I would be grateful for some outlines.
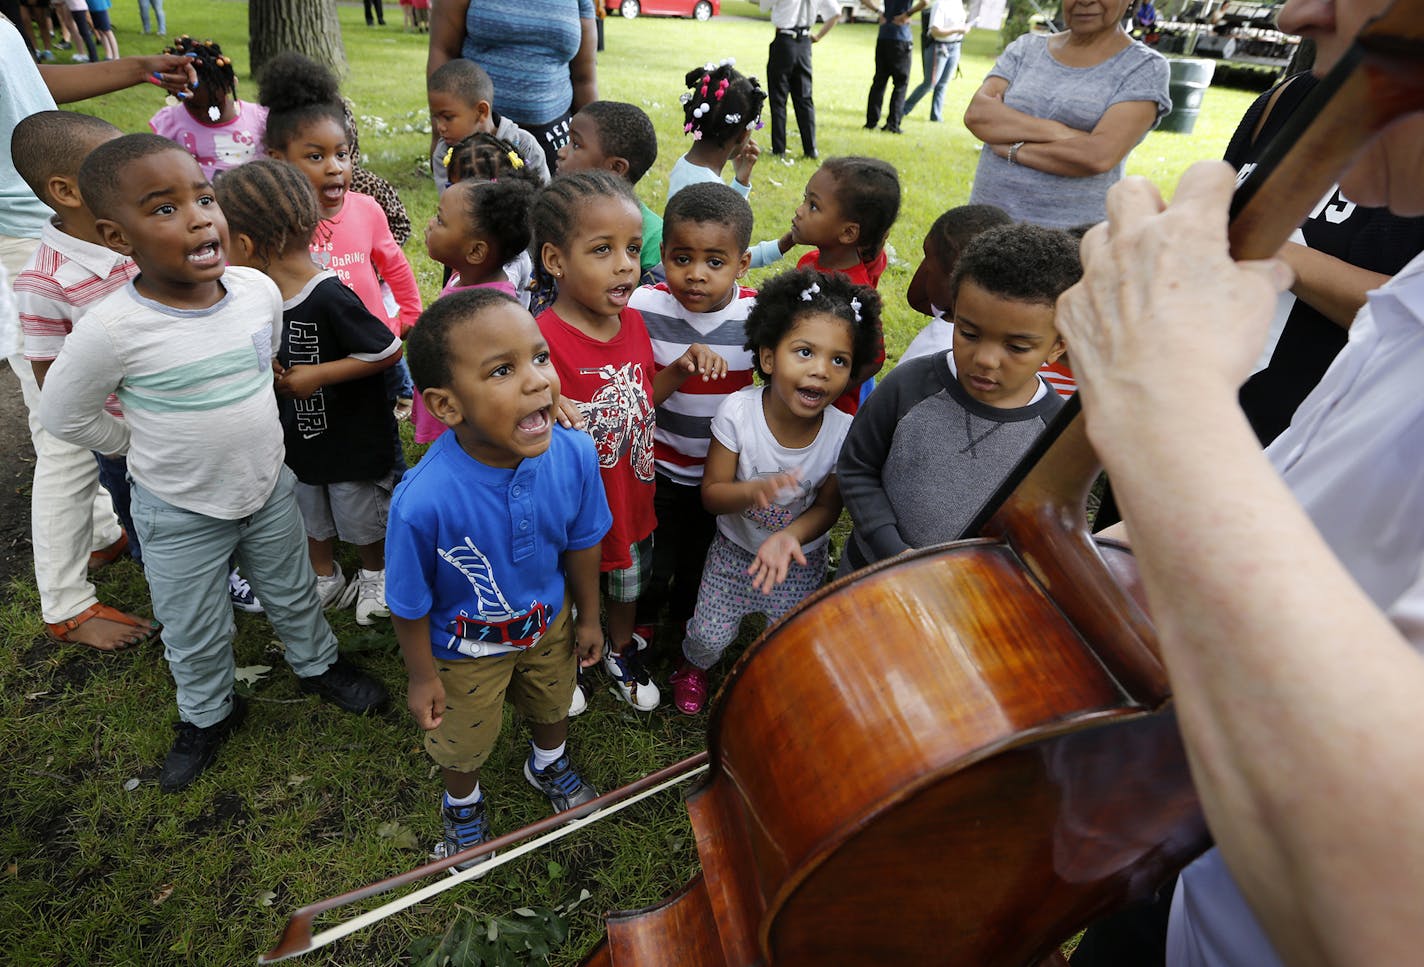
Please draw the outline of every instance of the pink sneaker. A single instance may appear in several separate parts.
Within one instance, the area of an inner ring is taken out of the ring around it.
[[[702,710],[706,702],[708,691],[707,672],[684,661],[680,669],[670,677],[669,682],[673,687],[673,704],[683,714],[694,715]]]

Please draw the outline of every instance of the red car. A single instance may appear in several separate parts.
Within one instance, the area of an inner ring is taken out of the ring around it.
[[[706,21],[720,12],[720,0],[605,0],[607,13],[612,14],[619,14],[628,19],[636,18],[640,15],[680,17],[690,17],[699,21]]]

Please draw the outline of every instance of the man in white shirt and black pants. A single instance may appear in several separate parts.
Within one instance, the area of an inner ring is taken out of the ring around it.
[[[790,95],[795,113],[804,155],[812,160],[818,157],[815,136],[815,115],[812,94],[811,44],[820,41],[834,26],[840,17],[836,0],[759,0],[760,9],[769,10],[775,33],[769,51],[767,81],[772,127],[772,153],[778,156],[784,155],[787,141],[786,98]],[[818,15],[825,21],[822,29],[813,35],[811,31]]]

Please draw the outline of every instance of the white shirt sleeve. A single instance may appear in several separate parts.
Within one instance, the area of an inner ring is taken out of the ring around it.
[[[116,349],[106,327],[89,317],[69,335],[52,368],[48,371],[41,394],[39,417],[44,428],[56,437],[72,444],[107,455],[123,454],[128,450],[130,433],[127,424],[104,411],[105,399],[119,387],[123,374]]]

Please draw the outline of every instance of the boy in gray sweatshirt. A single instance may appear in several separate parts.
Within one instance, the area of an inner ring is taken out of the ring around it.
[[[1016,223],[986,231],[967,246],[956,268],[950,289],[955,293],[952,350],[907,361],[890,372],[862,406],[845,441],[836,472],[855,527],[844,556],[849,565],[842,574],[910,549],[955,540],[1062,406],[1063,400],[1037,373],[1042,364],[1056,360],[1067,347],[1055,327],[1055,299],[1082,275],[1077,241],[1065,232]]]

